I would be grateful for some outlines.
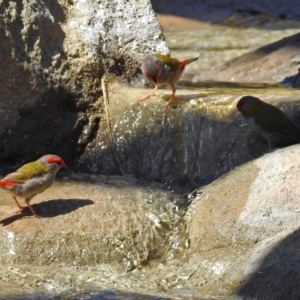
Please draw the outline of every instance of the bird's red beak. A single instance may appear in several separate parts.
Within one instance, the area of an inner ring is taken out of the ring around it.
[[[60,167],[64,167],[67,168],[67,165],[66,164],[62,159],[60,165],[59,163]]]

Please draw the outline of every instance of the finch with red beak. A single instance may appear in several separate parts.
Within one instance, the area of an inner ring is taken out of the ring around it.
[[[22,211],[25,207],[21,206],[18,201],[16,197],[24,198],[26,203],[28,206],[34,217],[39,217],[29,203],[32,198],[38,194],[42,193],[54,183],[57,171],[63,167],[67,167],[63,159],[56,155],[48,154],[50,155],[45,155],[33,162],[29,162],[14,172],[9,174],[4,178],[0,182],[0,188],[1,188],[11,193],[14,200],[19,208],[18,212]]]
[[[148,99],[160,86],[165,85],[169,85],[172,90],[172,95],[170,99],[165,108],[166,112],[174,98],[176,90],[176,85],[180,78],[185,68],[188,64],[197,60],[199,58],[193,58],[181,61],[166,55],[152,55],[146,57],[143,59],[141,68],[144,75],[155,85],[154,89],[149,92],[143,97],[136,102],[140,103]]]

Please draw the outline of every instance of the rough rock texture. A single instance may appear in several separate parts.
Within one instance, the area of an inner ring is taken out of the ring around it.
[[[148,0],[140,1],[41,1],[37,0],[23,1],[11,1],[5,0],[0,3],[0,67],[2,71],[0,77],[1,84],[0,113],[0,135],[2,142],[0,148],[0,159],[6,161],[19,159],[23,161],[36,158],[43,154],[53,152],[63,156],[67,161],[80,154],[85,145],[81,134],[85,135],[85,139],[91,139],[96,128],[100,118],[97,109],[96,118],[94,106],[101,94],[100,78],[106,72],[128,77],[137,72],[141,58],[147,53],[152,52],[168,53],[168,49],[159,24]],[[93,124],[90,136],[82,133],[89,122]]]
[[[86,1],[80,0],[74,2],[70,9],[68,9],[68,18],[65,29],[68,37],[71,38],[68,45],[68,49],[76,56],[76,53],[84,51],[87,56],[100,56],[107,71],[120,75],[130,77],[136,73],[144,56],[150,53],[168,53],[169,51],[159,24],[149,1],[145,0],[141,1],[125,1],[120,0],[106,1]],[[74,48],[73,43],[78,43],[78,38],[81,43]]]
[[[203,291],[213,285],[221,294],[229,290],[234,291],[245,298],[276,299],[283,299],[287,294],[289,299],[296,299],[299,294],[298,283],[300,279],[297,270],[299,266],[299,250],[297,246],[299,239],[298,229],[299,225],[299,198],[300,190],[298,182],[300,173],[299,144],[276,151],[244,165],[199,191],[186,216],[189,226],[190,247],[188,253],[191,258],[190,263],[197,263],[199,275],[208,273],[208,265],[216,267],[210,269],[210,277],[206,275],[206,282]],[[191,284],[197,281],[192,279]],[[194,274],[195,280],[198,274]]]

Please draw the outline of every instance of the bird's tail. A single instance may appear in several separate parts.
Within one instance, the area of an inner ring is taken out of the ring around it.
[[[197,60],[198,60],[199,57],[195,58],[192,58],[185,60],[181,62],[181,68],[183,71],[186,66],[187,65]]]
[[[16,185],[16,183],[11,181],[0,181],[0,187],[9,188],[14,188]]]

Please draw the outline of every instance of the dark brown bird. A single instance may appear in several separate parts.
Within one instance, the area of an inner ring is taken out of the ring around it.
[[[298,143],[300,142],[300,131],[289,119],[280,109],[268,103],[264,102],[257,97],[249,96],[243,96],[237,104],[237,108],[245,118],[249,124],[255,132],[263,137],[269,144],[269,146],[273,144],[275,146],[286,146]]]

